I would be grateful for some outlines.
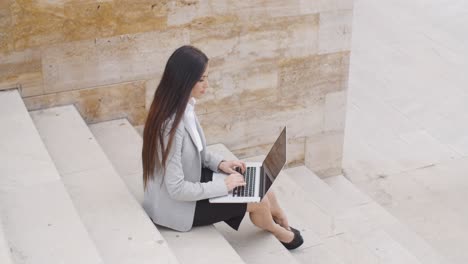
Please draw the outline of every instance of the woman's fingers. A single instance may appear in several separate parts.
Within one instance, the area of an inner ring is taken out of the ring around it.
[[[229,175],[225,180],[226,184],[228,187],[229,191],[230,191],[236,187],[246,185],[245,181],[243,176],[236,172],[234,173]]]
[[[232,168],[230,166],[228,169],[228,173],[233,174],[239,173],[237,172]]]
[[[243,181],[239,181],[235,183],[236,188],[237,187],[240,186],[244,186],[247,184]]]
[[[246,167],[245,163],[241,161],[237,160],[238,161],[232,161],[233,166],[236,167],[240,167],[243,174],[244,172],[245,174]]]
[[[235,169],[238,168],[240,168],[240,173],[245,173],[246,169],[246,164],[243,162],[239,160],[235,160],[231,161],[223,162],[222,165],[221,170],[225,172],[225,173],[232,174],[237,173]]]
[[[233,174],[236,175],[232,178],[234,178],[234,181],[237,186],[240,185],[244,185],[245,183],[244,177],[241,175],[237,173]]]
[[[246,170],[246,166],[245,162],[241,161],[238,162],[240,162],[243,169],[243,172],[247,171]]]
[[[244,182],[244,177],[241,175],[237,173],[236,174],[236,180],[243,182]]]

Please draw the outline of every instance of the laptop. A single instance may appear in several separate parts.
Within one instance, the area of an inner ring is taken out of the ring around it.
[[[209,203],[235,203],[260,202],[279,174],[283,167],[286,161],[286,126],[282,131],[263,162],[246,162],[246,169],[244,176],[246,182],[246,186],[239,186],[235,188],[226,195],[209,199]],[[229,174],[222,173],[213,173],[212,181],[223,181]]]

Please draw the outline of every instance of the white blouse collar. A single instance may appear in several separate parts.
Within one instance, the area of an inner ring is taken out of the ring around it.
[[[193,108],[194,108],[196,103],[196,99],[193,97],[192,96],[189,100],[188,105],[192,107]]]

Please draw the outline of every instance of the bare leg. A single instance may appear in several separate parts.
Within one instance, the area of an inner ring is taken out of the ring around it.
[[[284,228],[290,230],[289,225],[289,223],[286,215],[282,209],[281,208],[277,200],[276,196],[272,190],[269,190],[266,195],[267,196],[270,203],[271,213],[274,221],[280,225]]]
[[[274,222],[272,217],[269,198],[265,196],[260,203],[248,203],[247,208],[251,220],[253,224],[260,228],[268,231],[272,233],[279,241],[288,243],[292,241],[294,237],[294,233],[286,229],[280,225]]]

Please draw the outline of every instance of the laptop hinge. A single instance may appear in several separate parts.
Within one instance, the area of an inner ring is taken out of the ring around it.
[[[261,200],[265,194],[265,179],[264,168],[262,165],[260,168],[260,183],[259,194]]]

